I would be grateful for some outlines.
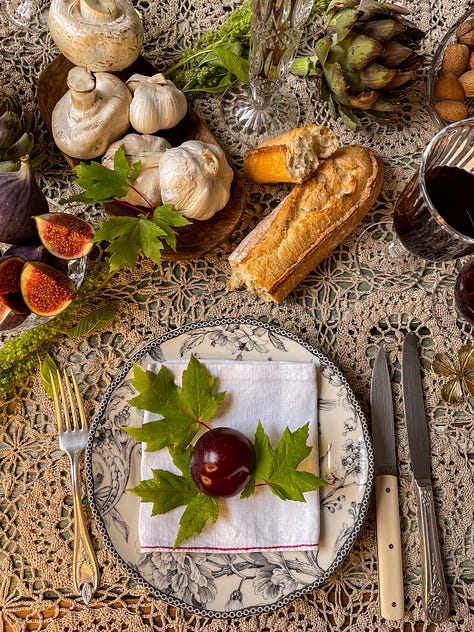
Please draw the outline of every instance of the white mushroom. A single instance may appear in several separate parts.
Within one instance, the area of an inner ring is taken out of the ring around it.
[[[129,105],[132,97],[125,84],[115,76],[109,73],[100,73],[93,74],[84,68],[74,67],[68,73],[67,84],[69,89],[57,103],[52,113],[52,134],[58,148],[68,155],[80,159],[91,159],[102,155],[111,143],[125,133],[129,126]]]
[[[94,71],[113,72],[125,69],[135,61],[139,54],[143,44],[144,31],[141,16],[135,9],[130,0],[52,0],[48,17],[49,30],[54,41],[61,52],[74,64]]]

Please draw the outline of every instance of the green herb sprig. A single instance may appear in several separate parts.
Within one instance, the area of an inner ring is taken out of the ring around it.
[[[252,14],[251,3],[247,2],[242,6],[234,9],[218,29],[208,31],[197,40],[194,46],[184,50],[180,60],[165,71],[165,76],[173,81],[190,99],[202,93],[218,94],[222,92],[238,79],[245,83],[249,81],[250,26]],[[299,75],[312,74],[311,70],[314,64],[309,57],[294,61],[295,74]],[[315,0],[310,17],[325,12],[330,0]]]
[[[204,365],[191,355],[187,368],[182,373],[182,387],[175,385],[172,374],[164,365],[156,375],[153,371],[145,371],[135,364],[132,384],[139,394],[128,402],[142,409],[163,416],[160,420],[147,423],[140,428],[122,428],[138,441],[146,443],[146,451],[154,451],[167,448],[176,467],[181,471],[181,476],[165,470],[152,470],[153,478],[142,481],[130,491],[140,497],[142,502],[152,502],[152,516],[162,514],[180,506],[185,506],[174,545],[176,547],[193,535],[201,532],[208,522],[215,523],[219,510],[219,502],[200,491],[191,477],[189,463],[192,450],[192,442],[201,427],[209,428],[208,424],[224,400],[226,392],[214,393],[215,377],[210,374]],[[260,487],[265,486],[281,499],[305,502],[304,493],[318,489],[327,482],[311,473],[297,470],[298,466],[310,454],[312,447],[308,446],[309,422],[294,431],[285,428],[277,445],[273,447],[259,420],[255,435],[254,446],[256,458],[256,467],[251,479],[241,494],[242,499],[248,498]]]

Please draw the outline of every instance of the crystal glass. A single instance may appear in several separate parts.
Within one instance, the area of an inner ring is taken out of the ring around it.
[[[297,52],[303,30],[313,4],[313,0],[252,0],[251,36],[249,58],[249,85],[238,83],[227,90],[222,99],[222,112],[230,130],[252,145],[267,137],[275,136],[297,126],[300,114],[297,95],[285,85],[285,81]]]
[[[47,26],[49,4],[49,0],[3,0],[1,6],[9,20],[18,27],[31,32],[46,32]]]
[[[360,269],[367,276],[390,277],[392,285],[403,279],[403,275],[417,277],[424,268],[423,260],[438,261],[450,261],[474,253],[474,117],[448,125],[436,134],[423,151],[420,166],[397,201],[394,208],[392,237],[387,239],[387,230],[381,230],[380,225],[369,226],[362,234],[357,243],[357,258]]]

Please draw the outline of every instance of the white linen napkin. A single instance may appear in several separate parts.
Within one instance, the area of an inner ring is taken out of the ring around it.
[[[286,426],[293,431],[309,421],[308,445],[313,445],[313,450],[298,468],[318,474],[317,391],[317,370],[313,363],[213,360],[200,360],[216,378],[215,390],[228,392],[218,413],[210,422],[211,427],[224,426],[238,428],[253,441],[259,419],[274,448]],[[208,523],[202,532],[183,542],[176,550],[185,551],[248,552],[260,550],[316,550],[319,542],[319,494],[317,490],[305,494],[306,502],[284,501],[262,486],[250,498],[242,499],[237,496],[219,502],[219,516],[214,524]],[[184,507],[179,507],[165,514],[151,516],[152,504],[141,502],[139,513],[139,538],[142,552],[170,550],[173,546]],[[147,453],[144,444],[142,452],[141,480],[152,479],[152,469],[166,469],[179,474],[166,449]],[[184,361],[170,361],[163,364],[173,373],[176,384],[181,384],[181,375],[188,363]],[[145,411],[144,423],[155,420],[158,416]],[[146,368],[158,372],[161,365],[157,363]]]

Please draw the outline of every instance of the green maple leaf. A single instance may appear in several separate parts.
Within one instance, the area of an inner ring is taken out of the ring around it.
[[[251,480],[241,494],[241,498],[245,498],[254,493],[256,485],[267,485],[272,492],[283,500],[290,500],[305,502],[304,493],[318,489],[327,482],[309,472],[297,470],[298,465],[310,454],[312,447],[307,445],[309,429],[309,422],[292,432],[286,427],[276,448],[273,449],[260,421],[255,435],[254,447],[256,458],[256,468]]]
[[[175,384],[173,375],[167,367],[162,366],[157,374],[152,371],[144,371],[134,363],[134,376],[132,384],[140,394],[132,398],[129,403],[139,408],[162,416],[162,419],[145,424],[140,428],[123,428],[137,440],[146,443],[147,452],[169,447],[183,449],[189,445],[199,428],[214,416],[225,396],[225,392],[213,393],[215,377],[210,374],[204,365],[191,355],[187,368],[183,371],[181,388]]]
[[[106,249],[111,255],[109,262],[111,271],[115,271],[127,265],[131,268],[135,267],[138,256],[141,252],[159,266],[161,266],[161,252],[166,242],[172,249],[176,249],[176,236],[175,227],[183,226],[190,223],[183,215],[175,211],[172,205],[164,205],[156,208],[151,216],[141,212],[137,217],[123,216],[110,217],[101,223],[94,237],[94,242],[106,241],[110,242]]]
[[[123,146],[121,146],[114,155],[114,166],[113,170],[106,167],[96,161],[92,161],[89,163],[82,162],[73,169],[78,176],[74,182],[82,188],[83,192],[60,201],[65,203],[80,202],[88,204],[113,202],[114,198],[119,198],[126,195],[130,187],[135,181],[140,171],[141,165],[139,161],[130,166],[127,160]]]
[[[175,548],[193,535],[201,533],[207,522],[215,523],[218,516],[218,501],[203,493],[197,488],[189,472],[189,460],[191,448],[178,453],[172,452],[173,461],[183,474],[179,475],[165,470],[152,469],[153,478],[142,481],[135,487],[128,490],[140,497],[142,502],[149,502],[153,503],[152,512],[153,516],[166,513],[175,508],[182,506],[186,507],[180,519],[178,532],[174,544]]]

